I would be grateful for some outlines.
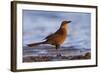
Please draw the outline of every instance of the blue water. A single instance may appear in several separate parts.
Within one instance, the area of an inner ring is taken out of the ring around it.
[[[91,40],[91,22],[90,24],[91,20],[91,15],[90,13],[86,13],[72,12],[63,12],[47,11],[43,11],[27,10],[23,10],[23,23],[22,21],[23,25],[23,46],[25,46],[25,45],[30,43],[43,41],[44,38],[48,35],[55,32],[60,26],[61,22],[65,20],[69,20],[72,21],[68,26],[68,36],[65,41],[65,42],[61,45],[66,47],[70,46],[73,46],[81,49],[85,48],[89,48],[87,49],[91,48],[91,44],[90,46]]]

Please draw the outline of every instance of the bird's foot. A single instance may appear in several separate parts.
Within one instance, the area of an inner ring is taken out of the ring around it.
[[[61,57],[62,55],[61,54],[57,54],[56,57]]]

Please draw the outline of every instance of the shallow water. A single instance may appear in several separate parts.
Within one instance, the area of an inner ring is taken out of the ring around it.
[[[90,53],[90,49],[85,49],[81,50],[73,47],[62,47],[57,50],[56,51],[55,47],[44,45],[40,45],[42,46],[30,47],[24,46],[23,49],[23,60],[25,63],[26,59],[28,63],[28,59],[31,57],[33,59],[37,58],[35,59],[39,58],[39,61],[46,61],[42,59],[47,59],[45,60],[49,59],[51,61],[55,61],[68,60],[71,56],[71,58],[75,56],[75,57],[79,56],[83,56],[87,53]],[[36,61],[38,61],[37,59]],[[40,60],[41,59],[43,60]],[[34,63],[34,60],[33,61]]]

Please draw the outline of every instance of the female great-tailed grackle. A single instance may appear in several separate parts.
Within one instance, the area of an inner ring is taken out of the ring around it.
[[[65,40],[67,36],[68,24],[69,23],[72,21],[63,21],[61,24],[60,28],[54,33],[49,35],[45,38],[47,40],[42,42],[29,44],[27,45],[30,47],[42,44],[50,44],[55,46],[57,50],[60,46]]]

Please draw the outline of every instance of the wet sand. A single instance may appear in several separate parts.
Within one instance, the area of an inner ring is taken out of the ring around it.
[[[75,48],[71,46],[72,47],[61,47],[57,50],[56,51],[55,47],[50,46],[46,45],[42,45],[40,46],[30,47],[32,48],[25,46],[23,48],[23,62],[37,62],[52,61],[58,61],[73,60],[77,60],[90,59],[91,58],[91,54],[90,49],[82,49],[82,50]]]

